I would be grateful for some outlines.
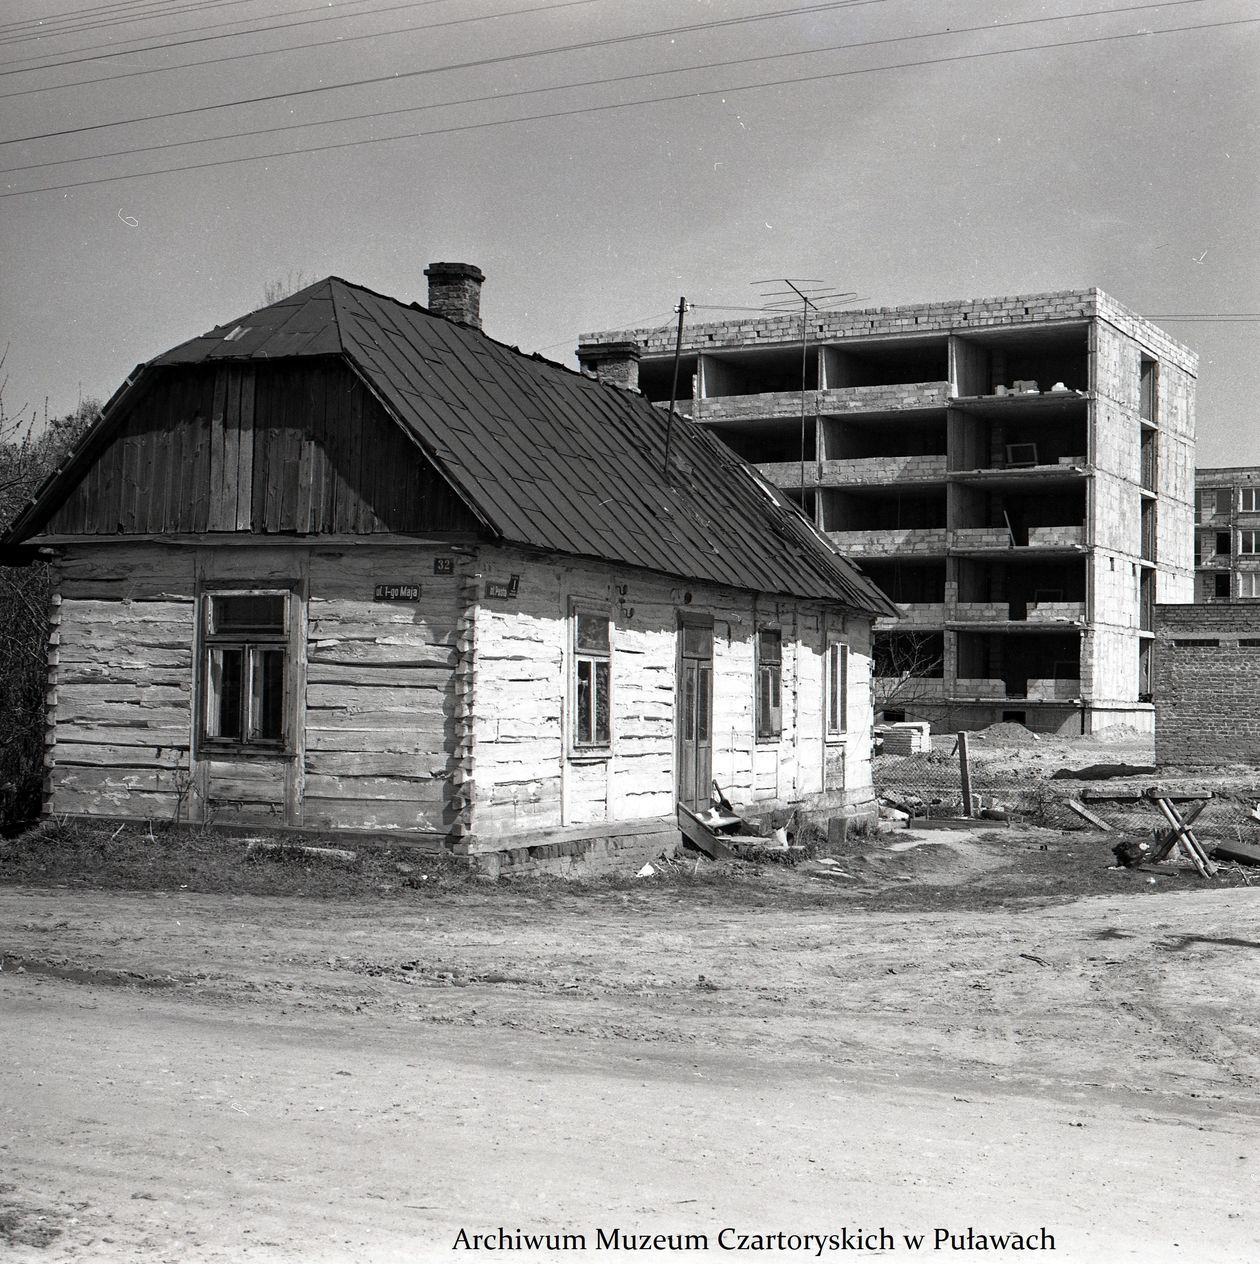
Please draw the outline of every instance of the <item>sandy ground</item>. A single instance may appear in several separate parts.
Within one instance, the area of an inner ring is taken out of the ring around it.
[[[938,834],[879,880],[910,899],[886,908],[815,866],[768,877],[765,896],[644,886],[579,893],[534,886],[395,903],[0,888],[0,1256],[21,1261],[354,1261],[654,1259],[1028,1259],[977,1235],[1022,1234],[1056,1260],[1241,1264],[1260,1259],[1257,1168],[1260,1164],[1260,962],[1256,888],[1139,891],[1140,874],[1116,891],[1069,901],[1014,891],[988,908],[933,907],[933,898],[965,884],[994,891],[1020,847],[1018,830],[1005,837]],[[567,1249],[461,1245],[500,1232],[570,1235]],[[691,1234],[690,1249],[629,1249],[638,1234]],[[820,1247],[775,1235],[836,1235]]]

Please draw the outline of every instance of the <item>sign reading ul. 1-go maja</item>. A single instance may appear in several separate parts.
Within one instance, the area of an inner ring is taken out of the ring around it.
[[[374,589],[373,600],[379,602],[418,602],[421,597],[421,586],[417,584],[377,584]]]

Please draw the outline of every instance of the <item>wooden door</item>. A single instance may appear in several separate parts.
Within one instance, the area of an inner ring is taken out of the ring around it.
[[[678,720],[678,801],[693,811],[700,811],[709,805],[712,771],[712,675],[713,641],[712,625],[688,622],[679,628],[679,670],[676,709]]]

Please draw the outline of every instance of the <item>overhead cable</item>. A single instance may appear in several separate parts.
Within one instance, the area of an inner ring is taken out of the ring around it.
[[[945,56],[883,66],[861,68],[709,89],[700,89],[632,101],[583,106],[500,120],[489,120],[382,137],[374,137],[189,164],[143,172],[81,180],[27,190],[11,190],[0,194],[0,199],[176,173],[217,168],[243,162],[264,161],[273,158],[323,152],[403,140],[462,133],[509,125],[600,113],[629,108],[810,83],[821,82],[876,73],[966,62],[1027,52],[1044,52],[1132,39],[1236,27],[1260,22],[1259,17],[1149,31],[1127,32],[1044,44]]]

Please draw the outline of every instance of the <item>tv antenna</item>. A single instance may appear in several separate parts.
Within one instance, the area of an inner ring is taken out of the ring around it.
[[[761,290],[764,311],[791,312],[799,308],[801,315],[800,464],[800,507],[803,515],[806,507],[806,489],[807,379],[809,337],[808,320],[810,311],[820,312],[856,300],[856,292],[842,292],[833,289],[827,282],[817,279],[772,278],[751,283],[763,287],[777,286],[786,288]],[[818,398],[815,392],[815,454],[817,452]]]

